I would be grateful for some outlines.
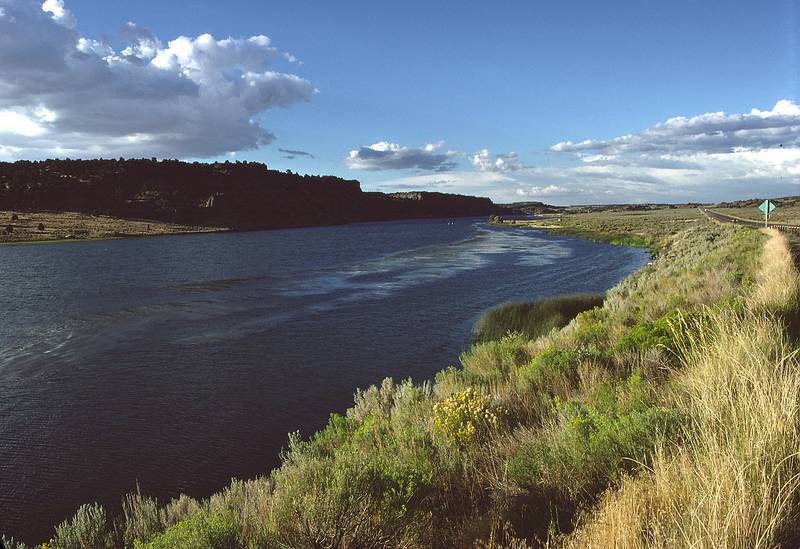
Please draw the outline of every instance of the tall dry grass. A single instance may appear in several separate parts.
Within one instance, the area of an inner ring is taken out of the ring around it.
[[[800,292],[800,282],[786,238],[774,232],[765,246],[759,279],[749,299],[747,312],[718,311],[692,330],[683,330],[685,351],[683,368],[676,373],[672,387],[674,403],[693,417],[679,446],[661,446],[650,469],[634,478],[626,478],[617,489],[607,493],[595,510],[585,515],[565,545],[576,547],[769,547],[798,544],[800,503],[796,494],[800,483],[800,370],[795,350],[786,335],[784,317],[774,311],[786,312],[786,303],[795,303]]]
[[[759,276],[755,290],[751,296],[751,302],[754,306],[758,305],[779,310],[785,308],[787,304],[792,305],[798,297],[800,284],[791,244],[785,235],[773,229],[764,230],[770,237],[764,247],[761,259]]]

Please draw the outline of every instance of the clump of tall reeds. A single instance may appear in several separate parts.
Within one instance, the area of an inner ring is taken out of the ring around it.
[[[482,342],[499,340],[509,332],[517,332],[529,339],[535,339],[557,328],[561,328],[567,324],[579,313],[602,305],[604,296],[593,294],[577,294],[556,297],[527,302],[508,302],[491,309],[482,315],[475,327],[474,338],[476,342]]]

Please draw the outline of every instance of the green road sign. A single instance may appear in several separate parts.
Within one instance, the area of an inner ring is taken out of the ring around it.
[[[768,200],[764,200],[759,207],[760,210],[766,214],[770,213],[775,210],[776,206],[772,202]]]

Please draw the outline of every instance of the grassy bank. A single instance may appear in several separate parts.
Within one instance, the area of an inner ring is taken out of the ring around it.
[[[59,527],[45,547],[524,547],[548,544],[556,546],[794,546],[798,541],[796,485],[800,476],[800,411],[797,400],[800,379],[790,327],[800,308],[800,283],[784,237],[743,227],[717,225],[692,213],[674,211],[670,214],[610,215],[597,221],[593,238],[607,240],[624,234],[660,252],[652,263],[613,288],[598,307],[582,298],[504,307],[488,315],[480,340],[461,356],[461,367],[442,370],[432,382],[391,381],[356,392],[353,406],[343,415],[332,414],[327,427],[306,440],[291,434],[279,468],[260,478],[234,482],[210,499],[199,501],[183,496],[163,505],[139,493],[127,496],[120,517],[109,517],[100,506],[86,505]],[[563,224],[589,232],[593,224],[588,217]]]
[[[90,240],[174,234],[181,234],[224,231],[228,229],[216,227],[186,225],[148,220],[123,219],[107,216],[85,214],[74,212],[22,212],[0,211],[0,244],[54,243],[81,240]]]
[[[704,217],[697,208],[662,208],[664,209],[639,211],[631,210],[609,211],[551,216],[536,220],[505,221],[499,226],[523,226],[546,229],[553,233],[580,237],[595,241],[614,244],[645,247],[657,253],[666,242],[665,238],[701,221]]]

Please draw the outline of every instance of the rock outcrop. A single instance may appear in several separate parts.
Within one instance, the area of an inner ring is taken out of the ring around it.
[[[392,193],[363,192],[358,181],[328,176],[303,176],[289,172],[270,171],[264,164],[247,162],[205,163],[190,163],[168,160],[52,160],[37,162],[0,163],[0,210],[73,211],[187,224],[252,229],[326,225],[356,222],[417,218],[483,216],[507,211],[485,198],[430,192]]]

